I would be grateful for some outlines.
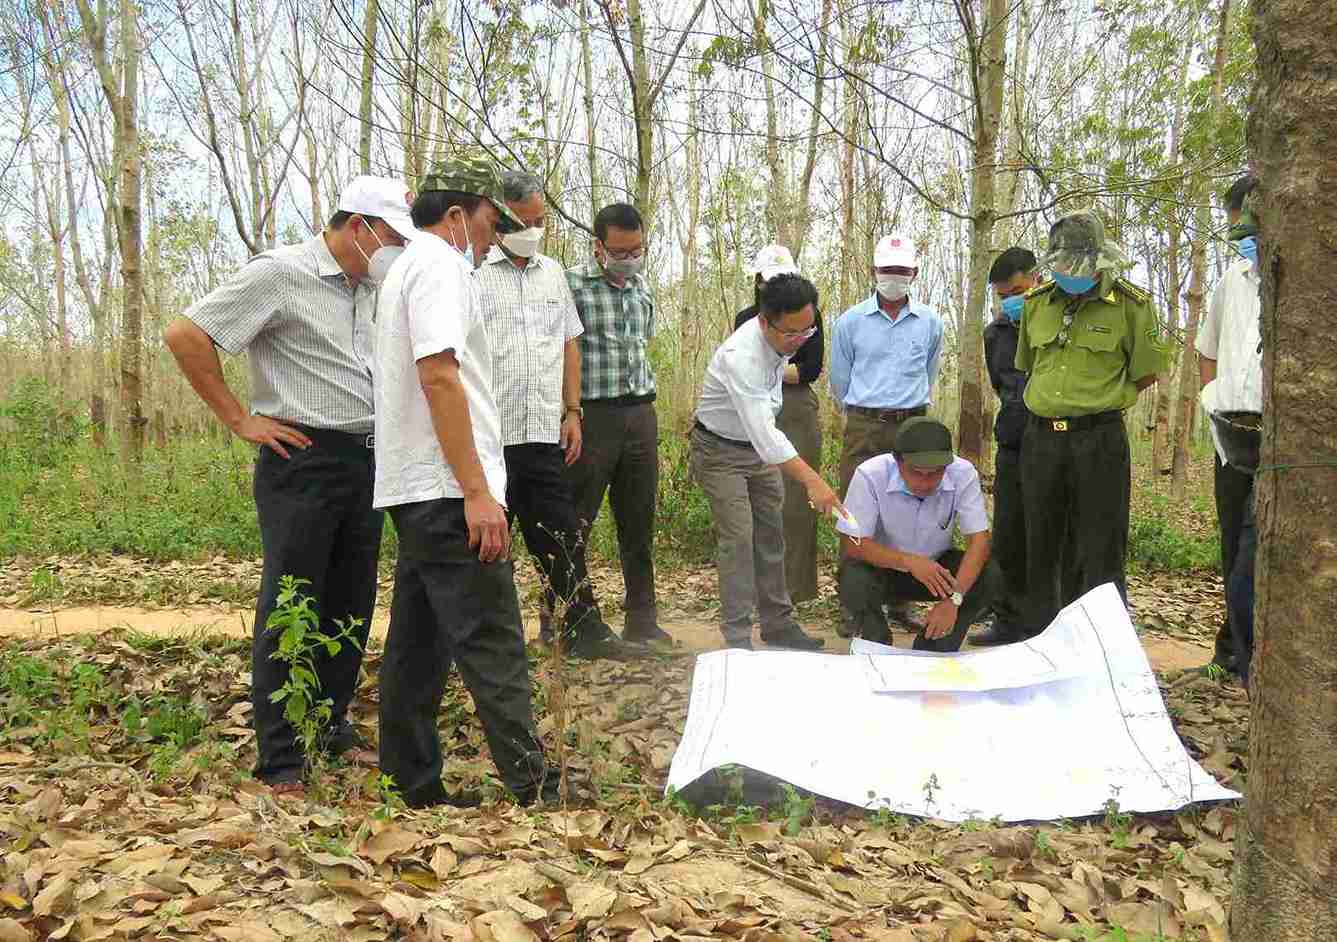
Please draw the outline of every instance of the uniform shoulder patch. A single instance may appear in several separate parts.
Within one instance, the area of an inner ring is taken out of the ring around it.
[[[1052,290],[1055,286],[1053,279],[1042,282],[1024,294],[1024,298],[1028,299],[1042,295]]]
[[[1140,303],[1149,303],[1152,298],[1150,292],[1143,288],[1122,277],[1116,280],[1115,284],[1121,291],[1132,299]]]

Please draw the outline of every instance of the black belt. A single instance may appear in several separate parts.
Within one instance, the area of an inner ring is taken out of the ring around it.
[[[927,415],[927,406],[921,406],[905,409],[882,409],[848,405],[845,410],[853,413],[863,415],[884,422],[893,422],[898,423],[910,417]]]
[[[694,420],[694,429],[713,439],[723,443],[737,447],[753,448],[751,441],[742,441],[733,439],[719,434],[711,430],[698,420]]]
[[[1084,431],[1102,425],[1122,421],[1122,410],[1111,410],[1104,412],[1088,415],[1071,417],[1051,417],[1032,415],[1030,420],[1036,425],[1049,431],[1059,432]]]
[[[375,435],[368,433],[353,433],[334,430],[317,428],[297,423],[278,420],[302,432],[318,446],[334,450],[374,450]]]

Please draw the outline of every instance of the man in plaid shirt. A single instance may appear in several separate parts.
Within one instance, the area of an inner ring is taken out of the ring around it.
[[[619,203],[604,207],[595,217],[593,259],[566,272],[581,324],[583,445],[580,457],[570,468],[577,510],[585,526],[586,541],[607,490],[614,517],[625,584],[625,641],[672,642],[671,637],[658,626],[654,579],[653,544],[658,471],[656,389],[647,349],[654,330],[654,304],[641,273],[644,262],[644,225],[640,213],[631,205]]]

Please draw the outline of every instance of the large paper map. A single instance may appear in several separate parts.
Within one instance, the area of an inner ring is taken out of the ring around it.
[[[855,805],[943,819],[1043,820],[1100,813],[1112,798],[1123,811],[1149,812],[1175,809],[1193,802],[1236,798],[1188,755],[1169,721],[1155,678],[1116,589],[1105,584],[1066,608],[1044,632],[1027,642],[991,650],[934,656],[855,641],[850,656],[786,652],[718,651],[698,657],[686,727],[671,767],[668,786],[681,790],[712,769],[733,763],[763,772],[810,791]]]

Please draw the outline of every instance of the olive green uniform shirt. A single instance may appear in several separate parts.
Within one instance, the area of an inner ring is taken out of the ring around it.
[[[1044,417],[1074,417],[1130,408],[1137,401],[1137,382],[1164,369],[1167,353],[1149,294],[1130,283],[1107,272],[1102,274],[1098,294],[1077,301],[1059,290],[1051,280],[1026,294],[1015,362],[1017,368],[1029,374],[1023,400],[1032,413]],[[1065,314],[1072,314],[1071,323],[1065,327]]]

